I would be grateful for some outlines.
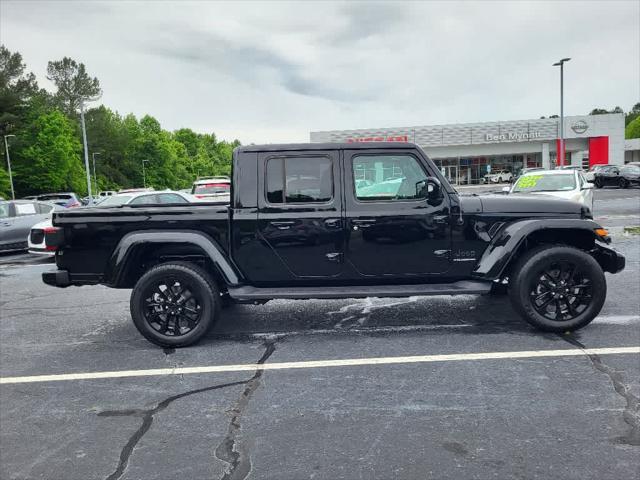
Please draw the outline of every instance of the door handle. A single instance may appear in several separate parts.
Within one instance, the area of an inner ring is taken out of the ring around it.
[[[271,221],[270,224],[280,230],[286,230],[292,228],[290,227],[296,223],[293,221]]]
[[[326,219],[324,222],[327,228],[337,228],[341,227],[342,223],[341,219]]]
[[[341,263],[343,258],[343,254],[338,252],[331,252],[324,255],[326,256],[327,260],[332,262]]]
[[[353,230],[357,230],[360,228],[367,228],[371,226],[376,223],[376,219],[363,219],[359,220],[357,219],[353,219],[355,220],[351,220]]]

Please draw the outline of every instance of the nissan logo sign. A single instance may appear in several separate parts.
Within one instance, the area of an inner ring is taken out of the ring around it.
[[[574,122],[571,128],[576,134],[582,134],[586,132],[589,127],[587,123],[582,120],[581,120]]]

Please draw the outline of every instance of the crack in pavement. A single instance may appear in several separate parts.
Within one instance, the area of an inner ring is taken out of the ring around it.
[[[118,464],[114,472],[109,475],[105,480],[115,480],[120,479],[128,465],[129,460],[136,446],[150,428],[154,419],[154,415],[165,409],[173,402],[184,397],[196,394],[219,389],[246,384],[249,380],[243,380],[229,383],[215,385],[198,389],[192,390],[171,396],[160,402],[154,407],[150,409],[132,409],[108,411],[103,411],[96,414],[100,417],[119,417],[124,416],[141,417],[143,420],[141,425],[131,436],[121,451]]]
[[[253,394],[259,386],[264,372],[264,369],[257,369],[253,377],[246,382],[246,386],[235,406],[231,411],[233,414],[231,418],[226,436],[216,448],[214,453],[216,458],[228,464],[228,467],[220,480],[242,480],[246,478],[251,470],[251,463],[250,456],[237,447],[237,436],[241,429],[240,419],[244,413]],[[257,363],[257,365],[263,365],[275,351],[275,339],[270,339],[265,342],[266,349],[264,353]]]
[[[613,385],[615,392],[627,402],[623,411],[623,420],[631,429],[627,435],[618,437],[617,442],[633,446],[640,446],[640,399],[631,393],[630,389],[624,382],[622,374],[604,363],[598,354],[586,354],[594,368],[608,376]],[[587,348],[582,343],[572,336],[566,335],[560,335],[560,337],[571,345],[584,349]]]
[[[148,409],[129,409],[97,412],[98,417],[142,417],[142,424],[131,436],[121,451],[117,467],[105,480],[117,480],[121,478],[125,471],[135,448],[142,438],[151,428],[155,415],[164,410],[175,401],[191,395],[241,385],[247,385],[233,411],[234,413],[226,436],[216,449],[215,456],[229,465],[230,469],[225,472],[223,479],[245,478],[251,468],[250,460],[235,449],[237,432],[241,429],[239,420],[252,394],[258,387],[263,373],[263,369],[257,369],[253,377],[249,379],[206,387],[192,390],[171,396],[158,403],[155,407]],[[255,365],[263,365],[275,350],[275,340],[271,339],[265,342],[266,350]],[[162,350],[166,357],[174,353],[175,349],[167,348]],[[241,472],[245,472],[243,476],[238,476]]]

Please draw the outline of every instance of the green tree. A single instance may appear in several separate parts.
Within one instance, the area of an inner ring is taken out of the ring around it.
[[[640,117],[640,102],[637,102],[627,114],[625,117],[625,126],[627,126],[634,120],[639,117]]]
[[[26,115],[29,105],[29,101],[38,91],[38,87],[34,73],[25,73],[26,69],[26,65],[22,62],[22,56],[18,53],[12,53],[4,46],[0,46],[0,135],[4,135],[19,128],[23,119]]]
[[[116,190],[122,187],[129,187],[133,186],[129,178],[130,173],[126,166],[125,153],[131,140],[128,136],[121,116],[102,105],[102,106],[88,110],[85,116],[90,157],[96,153],[96,167],[99,190]]]
[[[47,78],[55,84],[57,88],[55,97],[62,109],[70,116],[74,116],[80,106],[81,102],[99,98],[102,92],[100,88],[100,84],[97,78],[89,76],[83,63],[79,63],[68,57],[64,57],[61,61],[48,61],[47,72]]]
[[[86,194],[86,188],[84,172],[80,159],[81,145],[79,140],[69,119],[61,111],[56,110],[39,116],[25,134],[27,146],[21,150],[15,168],[14,180],[16,187],[23,195],[46,192],[65,191],[70,190],[82,195]]]
[[[4,168],[0,167],[0,196],[4,199],[11,199],[11,190],[10,181],[8,173]]]
[[[626,126],[625,131],[625,138],[627,139],[640,138],[640,116],[638,116]]]

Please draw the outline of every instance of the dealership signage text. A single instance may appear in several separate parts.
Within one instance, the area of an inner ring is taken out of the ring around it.
[[[502,134],[495,134],[487,133],[485,136],[485,141],[499,142],[504,141],[523,141],[541,138],[542,136],[541,132],[537,131],[526,133],[511,132]]]

